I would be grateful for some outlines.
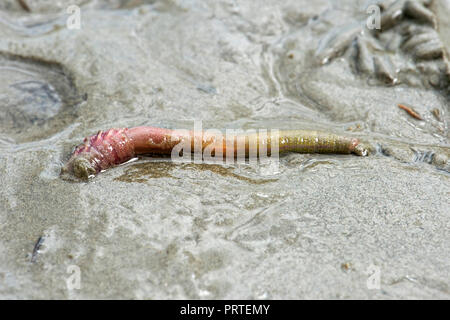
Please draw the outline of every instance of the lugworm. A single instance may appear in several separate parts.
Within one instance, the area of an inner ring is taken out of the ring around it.
[[[275,133],[271,130],[266,134],[259,132],[237,134],[232,138],[208,131],[199,131],[175,130],[153,127],[135,127],[131,128],[110,129],[106,131],[100,131],[95,135],[85,138],[83,143],[76,147],[70,158],[62,168],[62,172],[72,174],[79,178],[86,179],[108,168],[125,162],[139,155],[149,154],[170,155],[176,146],[183,142],[191,144],[193,151],[198,144],[203,152],[207,147],[213,156],[221,153],[225,157],[228,147],[228,152],[234,152],[234,155],[243,154],[247,157],[251,155],[251,145],[256,144],[256,156],[260,156],[260,146],[264,145],[270,155],[272,142],[278,140],[278,149],[280,153],[290,152],[307,153],[326,153],[353,154],[364,156],[368,155],[368,149],[360,143],[360,139],[316,131],[296,130],[280,130]],[[242,145],[236,141],[245,141]]]

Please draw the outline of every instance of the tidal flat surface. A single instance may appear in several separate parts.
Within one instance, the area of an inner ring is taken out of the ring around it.
[[[450,193],[449,96],[450,1],[373,1],[335,0],[201,1],[149,1],[133,0],[97,1],[26,1],[28,9],[13,0],[0,3],[0,298],[7,299],[186,299],[412,299],[450,299]],[[371,156],[299,154],[282,155],[276,163],[254,164],[194,164],[147,157],[107,170],[85,183],[61,179],[60,168],[83,138],[110,127],[156,126],[192,130],[195,121],[202,121],[203,128],[284,129],[314,129],[355,136],[374,147]],[[381,10],[381,30],[367,28],[368,5],[376,3]],[[80,9],[80,29],[68,27],[67,21],[75,11],[65,11],[73,3]],[[397,106],[403,103],[420,115],[421,121]]]

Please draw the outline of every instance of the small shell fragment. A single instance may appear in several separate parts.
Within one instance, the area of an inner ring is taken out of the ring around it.
[[[418,120],[423,120],[419,113],[418,113],[413,109],[412,108],[407,106],[403,104],[398,104],[398,107],[401,109],[405,110],[409,115]]]

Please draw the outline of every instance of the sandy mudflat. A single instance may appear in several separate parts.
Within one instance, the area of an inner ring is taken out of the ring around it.
[[[241,299],[359,298],[364,299],[450,298],[450,247],[449,118],[450,108],[448,67],[440,52],[450,53],[450,0],[440,1],[436,29],[425,19],[403,11],[402,17],[380,32],[367,29],[367,1],[335,0],[251,1],[75,1],[81,10],[80,29],[68,28],[65,1],[30,1],[30,14],[12,0],[0,3],[0,298]],[[316,129],[359,137],[375,149],[369,157],[346,155],[285,154],[275,164],[192,164],[145,158],[106,171],[87,182],[72,182],[60,178],[60,168],[76,144],[101,129],[147,125],[192,130],[194,120],[201,121],[204,128],[241,128]],[[417,120],[396,106],[401,102],[413,108],[424,120]],[[75,272],[80,271],[80,287],[73,281]],[[42,242],[33,255],[33,248],[40,237]],[[383,1],[386,13],[392,1]]]

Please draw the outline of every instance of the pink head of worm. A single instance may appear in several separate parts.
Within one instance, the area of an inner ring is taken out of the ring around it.
[[[76,147],[70,158],[62,169],[62,173],[68,173],[82,179],[86,179],[112,166],[128,161],[134,157],[134,145],[133,140],[129,137],[127,127],[120,129],[110,129],[106,131],[100,131],[95,135],[85,138],[82,144]]]

